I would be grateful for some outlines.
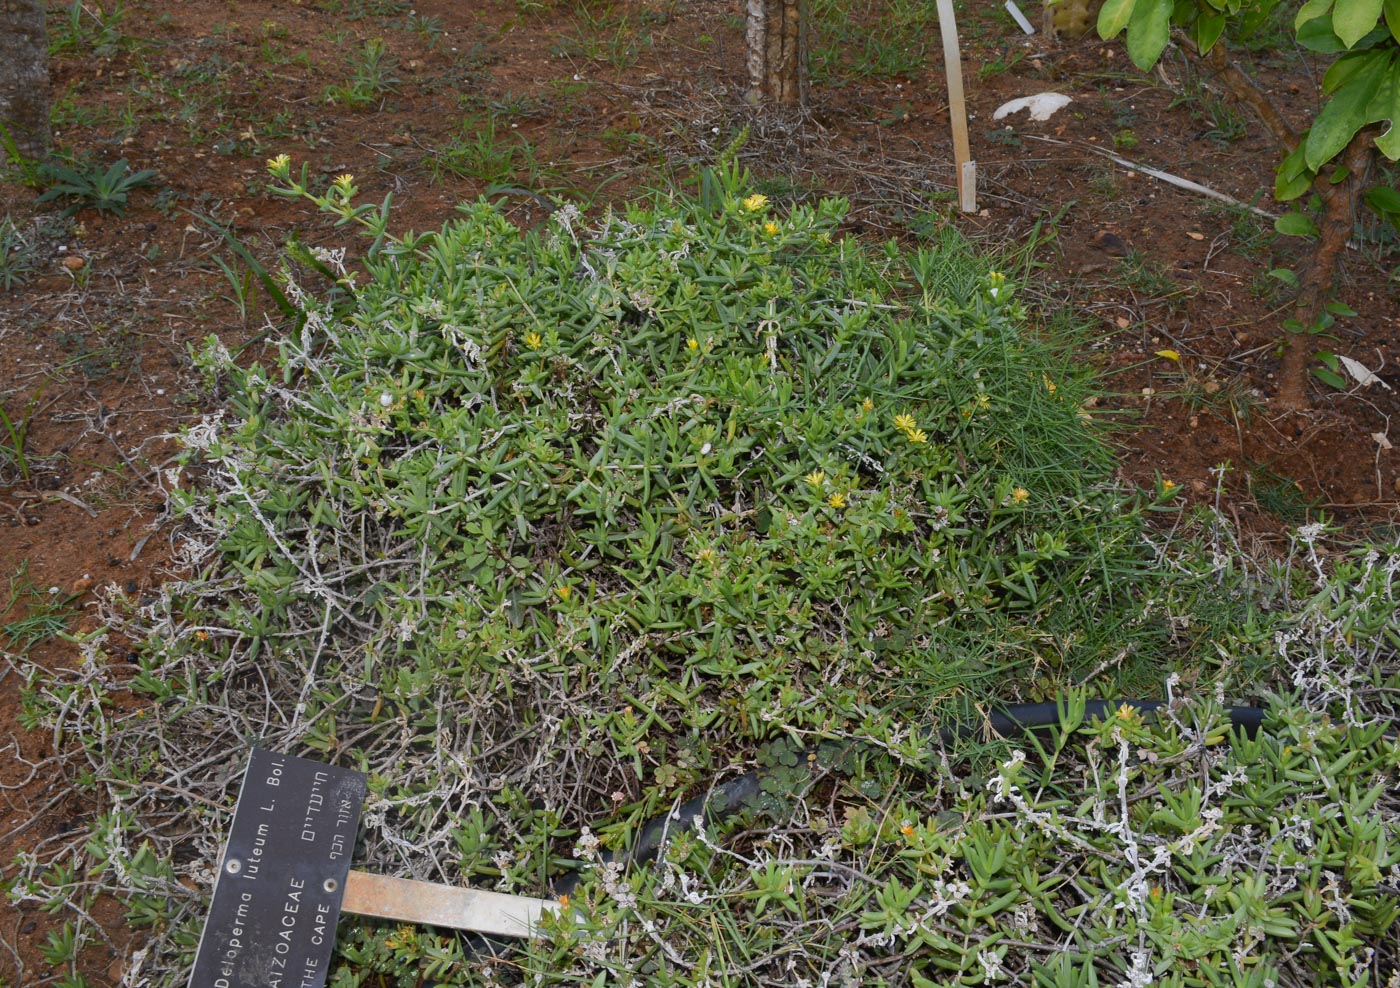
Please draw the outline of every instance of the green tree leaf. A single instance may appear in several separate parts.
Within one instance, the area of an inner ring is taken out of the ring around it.
[[[1196,40],[1198,50],[1204,54],[1211,50],[1223,32],[1226,25],[1226,19],[1223,14],[1215,13],[1201,14],[1196,23]],[[1400,0],[1394,1],[1400,4]]]
[[[1296,30],[1297,41],[1306,49],[1320,54],[1333,54],[1347,50],[1333,28],[1331,13],[1324,13],[1305,22],[1300,22]]]
[[[1390,161],[1400,159],[1400,57],[1392,57],[1388,70],[1381,73],[1382,79],[1367,108],[1366,115],[1367,122],[1390,121],[1391,127],[1374,141],[1376,146]]]
[[[1306,142],[1306,162],[1309,168],[1316,170],[1336,156],[1368,121],[1368,110],[1382,79],[1380,72],[1358,72],[1341,85],[1319,113],[1310,130]],[[1374,53],[1382,58],[1387,57],[1381,53]]]
[[[1382,13],[1383,0],[1337,0],[1333,13],[1333,29],[1346,47],[1350,49],[1367,34],[1375,28]]]
[[[1383,5],[1384,18],[1392,37],[1395,41],[1400,42],[1400,0],[1384,0]]]
[[[1400,192],[1390,187],[1378,187],[1368,190],[1364,198],[1376,211],[1400,215]]]
[[[1385,60],[1385,53],[1372,51],[1350,53],[1341,57],[1328,68],[1323,78],[1322,91],[1324,95],[1329,95],[1346,85],[1361,72],[1378,72],[1384,75],[1384,67],[1374,63]]]
[[[1400,231],[1400,192],[1388,187],[1378,187],[1368,190],[1364,198],[1367,203],[1398,231]]]
[[[1310,188],[1315,174],[1307,169],[1305,155],[1305,143],[1300,143],[1298,147],[1281,161],[1276,174],[1275,198],[1282,202],[1290,201],[1299,198]]]
[[[1140,70],[1147,71],[1153,67],[1167,44],[1170,34],[1170,19],[1174,4],[1172,0],[1136,0],[1127,29],[1126,45],[1131,59]]]
[[[1275,223],[1275,228],[1278,233],[1290,236],[1314,236],[1318,231],[1312,218],[1302,212],[1288,212],[1278,217]]]
[[[1097,24],[1097,29],[1101,38],[1110,39],[1116,36],[1128,25],[1135,8],[1135,0],[1107,0],[1100,9]]]
[[[1295,18],[1294,24],[1295,32],[1305,24],[1328,13],[1332,6],[1334,0],[1309,0],[1299,10]]]
[[[1314,175],[1306,170],[1298,175],[1286,177],[1281,174],[1276,177],[1275,190],[1275,198],[1282,202],[1286,202],[1298,199],[1311,187]]]

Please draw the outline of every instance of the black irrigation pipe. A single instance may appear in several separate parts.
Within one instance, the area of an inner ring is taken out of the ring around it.
[[[602,852],[602,862],[643,863],[654,859],[671,837],[692,829],[697,818],[708,824],[716,823],[736,814],[759,792],[767,770],[755,769],[714,787],[647,823],[631,847],[620,851]],[[940,734],[945,742],[973,737],[984,730],[1003,736],[1052,727],[1060,723],[1060,707],[1055,701],[1006,706],[992,713],[980,724],[945,729]],[[1125,705],[1141,713],[1152,713],[1166,706],[1163,702],[1144,700],[1090,700],[1085,703],[1084,720],[1111,718]],[[1252,738],[1257,735],[1266,715],[1264,707],[1233,706],[1226,709],[1233,727]],[[571,894],[586,872],[578,870],[560,877],[552,886],[556,895]],[[809,759],[799,757],[798,765],[810,765]]]

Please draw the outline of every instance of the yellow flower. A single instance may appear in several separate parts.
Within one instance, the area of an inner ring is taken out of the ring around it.
[[[686,347],[692,352],[698,350],[699,346],[698,340],[694,338],[687,339]]]
[[[527,333],[524,338],[524,342],[527,347],[532,350],[539,349],[543,341],[540,334],[532,331]]]
[[[905,823],[900,829],[901,833],[906,836],[913,836],[914,832],[914,828],[911,824]]]
[[[867,413],[871,412],[874,408],[874,403],[869,397],[863,400],[861,407],[863,411]]]
[[[1042,374],[1043,383],[1047,391],[1053,396],[1057,391],[1057,384],[1045,374]]]
[[[756,193],[744,199],[742,204],[747,211],[752,212],[756,212],[765,208],[769,202],[768,198],[764,195]]]
[[[1178,487],[1177,483],[1169,479],[1167,479],[1162,481],[1162,490],[1164,494],[1170,494]]]
[[[1116,712],[1116,716],[1121,720],[1126,721],[1132,721],[1135,717],[1137,713],[1136,709],[1131,705],[1125,702],[1120,706]]]
[[[915,428],[906,432],[906,437],[910,443],[917,444],[921,444],[926,443],[928,438],[924,430]]]
[[[985,409],[990,405],[991,401],[990,396],[984,392],[979,394],[976,399],[979,406]]]
[[[1029,491],[1023,487],[1015,487],[1011,494],[1011,500],[1017,504],[1024,504],[1029,499]]]
[[[566,601],[570,598],[572,591],[571,586],[567,585],[561,585],[556,588],[556,593],[560,598],[562,600]]]
[[[913,416],[901,413],[896,415],[894,419],[894,424],[897,429],[907,433],[917,429],[917,423]]]
[[[846,507],[846,501],[843,495],[839,492],[835,492],[830,495],[827,502],[829,506],[835,509],[842,509]]]
[[[570,898],[567,893],[559,895],[559,902],[561,907],[566,908],[569,906]]]
[[[267,160],[267,167],[270,172],[275,175],[281,176],[285,175],[290,165],[291,158],[287,153],[282,153],[273,158]]]
[[[339,176],[334,180],[333,184],[342,189],[348,191],[353,183],[355,177],[351,174],[347,173]]]
[[[820,487],[824,486],[826,478],[824,472],[820,470],[815,470],[804,477],[805,481],[814,487]]]
[[[763,232],[768,236],[776,236],[779,232],[780,229],[777,223],[770,221],[766,221],[763,226]]]

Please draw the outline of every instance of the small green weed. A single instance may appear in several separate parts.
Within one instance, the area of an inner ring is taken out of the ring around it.
[[[81,170],[73,166],[48,162],[40,167],[41,179],[47,190],[35,200],[40,203],[63,198],[74,200],[63,211],[62,216],[70,216],[84,208],[90,208],[120,216],[125,214],[131,191],[136,188],[152,185],[158,174],[155,169],[144,169],[133,172],[125,159],[120,159],[105,169],[97,165]]]
[[[36,246],[25,237],[7,213],[0,221],[0,291],[8,291],[24,283],[28,275],[36,267]]]
[[[444,25],[440,18],[420,14],[416,11],[410,11],[405,20],[406,28],[417,34],[433,48],[437,47],[444,33]]]
[[[213,258],[233,291],[232,296],[225,296],[238,310],[242,321],[246,324],[252,306],[256,304],[258,289],[262,289],[284,318],[296,322],[301,312],[290,299],[274,277],[258,259],[234,234],[231,227],[224,226],[211,217],[195,214],[194,218],[219,235],[235,260],[231,262],[217,256]]]
[[[6,594],[0,613],[0,639],[7,648],[25,653],[34,646],[57,637],[67,630],[77,615],[71,606],[74,596],[64,594],[56,588],[45,590],[37,587],[29,577],[27,563],[22,563],[18,571],[8,577]]]
[[[1222,381],[1209,373],[1185,373],[1178,394],[1191,412],[1204,410],[1227,420],[1243,422],[1249,421],[1260,404],[1260,399],[1249,383],[1239,378],[1233,378]]]
[[[998,129],[986,131],[984,136],[988,142],[1004,147],[1013,148],[1022,146],[1023,140],[1012,126],[1006,126]]]
[[[1198,80],[1188,79],[1183,86],[1183,91],[1170,102],[1169,109],[1184,106],[1189,108],[1192,118],[1206,128],[1199,135],[1209,139],[1224,147],[1242,138],[1248,133],[1248,120],[1232,101],[1221,99]]]
[[[1027,51],[1018,45],[1005,50],[998,56],[983,63],[977,70],[977,78],[983,81],[994,76],[1004,74],[1014,68],[1026,58]]]
[[[0,170],[0,175],[15,175],[22,184],[34,189],[41,186],[40,163],[21,153],[18,145],[3,121],[0,121],[0,150],[3,154],[3,170]]]
[[[128,38],[121,32],[126,13],[122,0],[111,0],[105,3],[100,0],[72,0],[71,4],[50,9],[48,40],[50,56],[90,54],[105,58],[116,53],[128,44]]]
[[[1206,207],[1207,215],[1228,217],[1230,230],[1229,246],[1232,251],[1268,269],[1266,262],[1278,235],[1269,221],[1248,209],[1225,205],[1211,205]]]
[[[1153,301],[1164,301],[1172,305],[1178,305],[1193,289],[1179,284],[1165,267],[1140,250],[1132,250],[1118,262],[1116,282],[1136,296]]]
[[[639,27],[633,24],[629,14],[614,15],[610,12],[597,12],[585,5],[576,11],[575,19],[579,30],[578,35],[564,39],[555,46],[555,55],[605,63],[620,72],[636,63],[643,53],[653,47],[653,39],[650,33],[643,33]]]
[[[393,75],[397,63],[393,56],[388,53],[383,38],[373,38],[366,40],[362,49],[349,57],[348,61],[351,77],[349,82],[328,87],[323,95],[326,102],[338,103],[361,110],[382,103],[386,94],[398,92],[399,79]]]
[[[21,480],[28,481],[31,476],[31,465],[28,447],[28,437],[34,414],[39,402],[39,395],[37,392],[29,398],[22,412],[13,417],[0,403],[0,426],[5,430],[0,436],[0,460],[18,473]]]
[[[897,0],[871,8],[845,0],[813,0],[810,16],[815,35],[812,47],[811,72],[814,81],[835,84],[846,78],[910,78],[918,75],[926,61],[929,38],[937,35],[934,5],[914,0]]]
[[[1249,472],[1249,489],[1260,509],[1290,524],[1299,524],[1315,519],[1321,506],[1321,501],[1308,495],[1300,482],[1280,474],[1266,466],[1255,466]]]
[[[465,118],[460,125],[460,136],[434,149],[429,160],[429,167],[434,181],[442,181],[446,174],[491,183],[502,183],[517,180],[532,185],[539,174],[533,146],[525,139],[512,131],[508,125],[498,127],[499,117],[494,111],[483,116]]]
[[[326,0],[322,7],[328,12],[336,15],[348,22],[374,18],[382,18],[399,16],[411,13],[413,4],[404,0]]]

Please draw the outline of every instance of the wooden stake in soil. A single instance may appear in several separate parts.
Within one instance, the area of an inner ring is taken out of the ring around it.
[[[971,161],[967,122],[967,114],[962,75],[959,43],[953,9],[952,0],[937,0],[937,9],[943,45],[954,149],[955,173],[957,177],[960,209],[964,212],[976,212],[975,163]]]

